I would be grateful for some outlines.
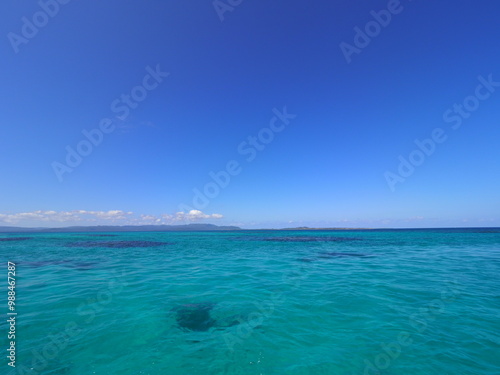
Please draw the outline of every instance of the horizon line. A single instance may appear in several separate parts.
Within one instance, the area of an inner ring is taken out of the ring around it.
[[[10,229],[0,233],[14,233],[18,230],[27,230],[40,231],[49,230],[56,232],[59,230],[80,229],[81,232],[86,232],[86,229],[103,229],[103,231],[112,232],[119,231],[114,229],[104,230],[107,228],[122,228],[126,227],[139,228],[148,227],[152,228],[167,227],[183,227],[187,228],[191,226],[207,226],[214,229],[200,229],[196,231],[237,231],[241,230],[250,231],[255,231],[264,230],[268,231],[277,230],[301,230],[305,231],[310,230],[392,230],[420,230],[443,229],[500,229],[500,226],[455,226],[443,227],[439,226],[433,227],[309,227],[305,226],[295,227],[271,228],[246,228],[233,225],[220,225],[205,223],[191,223],[187,224],[147,224],[135,225],[131,224],[119,225],[77,225],[61,227],[32,227],[10,226],[0,226],[0,230],[5,229]],[[152,231],[150,230],[143,230],[146,232]],[[225,228],[235,228],[233,229],[223,229]],[[174,229],[172,232],[179,231]]]

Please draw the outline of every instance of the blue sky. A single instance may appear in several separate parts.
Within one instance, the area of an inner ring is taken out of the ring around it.
[[[500,49],[498,45],[500,4],[496,1],[375,1],[367,3],[344,1],[231,1],[171,1],[60,1],[22,2],[10,0],[0,4],[1,35],[0,136],[0,225],[35,226],[204,222],[249,228],[302,226],[385,227],[500,226],[500,146]],[[74,157],[72,167],[66,162],[68,152],[81,153]],[[426,153],[415,144],[428,138]],[[82,131],[93,132],[95,144],[91,144]],[[210,173],[219,174],[218,186]]]

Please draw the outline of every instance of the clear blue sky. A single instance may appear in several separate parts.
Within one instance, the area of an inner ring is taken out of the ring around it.
[[[488,80],[500,83],[500,3],[494,0],[425,2],[420,0],[356,2],[348,1],[244,1],[228,10],[219,4],[219,15],[211,0],[199,1],[92,1],[74,0],[54,7],[54,1],[41,1],[53,16],[46,16],[39,2],[7,0],[0,5],[1,44],[0,136],[0,225],[53,226],[100,224],[201,222],[239,225],[245,228],[303,226],[388,227],[500,226],[500,84],[483,84]],[[85,138],[81,131],[97,129],[104,118],[112,119],[102,140],[70,173],[66,164],[67,146],[75,149]],[[193,204],[194,188],[202,191],[212,179],[208,173],[223,170],[232,159],[237,163],[227,185],[202,204]],[[414,140],[430,138],[438,127],[445,133],[429,155],[419,154]],[[124,114],[122,94],[131,94],[146,95],[144,101],[129,104],[129,114],[122,121],[116,117]],[[403,177],[398,171],[401,155],[407,161],[412,153],[417,166]],[[291,119],[272,122],[279,131],[263,130],[284,106]],[[354,28],[366,29],[373,35],[368,44],[358,35]],[[251,145],[248,138],[261,134],[270,143]],[[372,11],[380,12],[386,27],[374,25]],[[358,48],[346,58],[340,45]],[[145,77],[157,68],[168,75],[152,77]],[[145,78],[150,91],[139,87]],[[394,10],[388,22],[386,10]]]

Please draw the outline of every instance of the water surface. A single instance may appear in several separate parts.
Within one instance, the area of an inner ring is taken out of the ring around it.
[[[187,233],[101,233],[106,236],[80,233],[56,234],[0,235],[0,257],[17,263],[17,373],[82,375],[87,374],[172,374],[391,374],[395,375],[500,374],[500,231],[488,229],[460,230],[362,231],[255,231]],[[0,295],[7,296],[7,284],[0,284]],[[8,326],[2,318],[0,331],[7,332]],[[10,373],[6,358],[1,367]],[[6,335],[2,335],[3,347],[7,348]]]

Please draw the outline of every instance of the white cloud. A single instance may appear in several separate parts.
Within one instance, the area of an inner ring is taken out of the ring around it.
[[[130,224],[140,225],[163,224],[176,224],[190,222],[201,221],[207,219],[222,219],[223,215],[215,213],[216,214],[206,214],[201,211],[197,210],[191,210],[188,212],[178,212],[172,215],[170,214],[163,214],[158,216],[141,214],[138,218],[134,218],[130,220]]]
[[[187,213],[183,212],[177,212],[175,215],[175,220],[178,221],[193,221],[205,219],[219,219],[223,217],[221,214],[205,214],[201,211],[197,210],[191,210]]]
[[[198,210],[192,210],[188,212],[178,212],[173,215],[165,214],[157,216],[144,214],[136,215],[132,212],[128,212],[120,210],[98,211],[77,210],[67,211],[46,211],[38,210],[31,212],[26,212],[7,214],[0,214],[0,223],[5,223],[10,225],[25,224],[36,225],[41,224],[46,225],[50,223],[69,223],[82,225],[89,224],[143,225],[160,224],[173,224],[181,222],[192,222],[207,219],[220,219],[224,216],[220,214],[206,214]]]
[[[58,223],[67,222],[96,221],[96,219],[110,220],[112,221],[125,219],[133,213],[129,212],[125,212],[120,210],[102,211],[87,211],[83,210],[63,211],[46,211],[38,210],[31,212],[26,212],[10,214],[0,214],[0,222],[4,222],[10,224],[16,224],[28,221],[50,222],[54,222]]]

